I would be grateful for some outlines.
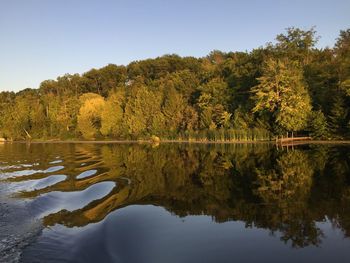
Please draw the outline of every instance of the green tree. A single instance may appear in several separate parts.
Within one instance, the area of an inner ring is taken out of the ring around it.
[[[347,126],[347,121],[348,109],[345,104],[345,99],[339,95],[337,95],[332,99],[335,101],[333,101],[329,117],[330,123],[330,128],[331,130],[336,136],[343,137],[345,134]]]
[[[184,111],[186,107],[187,104],[182,95],[176,91],[174,87],[168,87],[170,88],[166,88],[165,92],[164,101],[162,108],[162,112],[164,115],[165,124],[167,128],[167,130],[171,132],[178,131],[183,120],[184,116]]]
[[[197,130],[198,126],[198,115],[195,109],[191,106],[187,105],[185,109],[184,110],[183,117],[181,125],[182,130],[188,130],[190,131]]]
[[[276,38],[277,42],[276,46],[277,52],[281,54],[283,57],[285,56],[293,60],[296,60],[303,65],[308,64],[311,58],[311,51],[317,42],[319,38],[315,36],[316,32],[314,28],[305,31],[298,28],[291,27],[287,29],[286,34],[279,34]]]
[[[340,34],[335,45],[334,51],[335,53],[336,61],[336,65],[340,86],[343,87],[346,91],[349,86],[350,78],[350,29],[346,29],[348,30],[344,30],[340,31]]]
[[[308,116],[311,110],[310,98],[306,90],[301,69],[297,63],[286,61],[288,60],[278,60],[270,59],[266,61],[262,77],[258,78],[259,84],[252,88],[253,98],[255,105],[252,112],[258,112],[268,110],[272,115],[278,125],[288,131],[297,131],[302,129],[306,126]]]
[[[206,128],[214,129],[217,127],[229,127],[231,115],[228,111],[231,98],[231,93],[226,82],[219,78],[216,78],[211,80],[207,83],[200,87],[200,95],[197,102],[198,107],[200,111],[201,127]]]
[[[130,92],[125,109],[125,121],[127,125],[129,134],[135,137],[146,135],[150,135],[154,131],[160,131],[160,126],[163,122],[163,115],[161,111],[162,96],[159,92],[153,91],[142,85],[137,84],[131,88]]]
[[[310,135],[312,138],[319,139],[325,139],[329,138],[329,130],[327,120],[325,116],[322,111],[318,110],[319,111],[313,111],[309,116],[309,126],[308,130],[310,131]]]
[[[327,48],[323,50],[315,50],[312,54],[312,60],[308,65],[304,67],[304,75],[309,91],[309,93],[312,98],[312,104],[314,109],[320,109],[323,113],[327,115],[329,113],[331,104],[329,103],[329,99],[333,97],[336,92],[338,84],[336,68],[334,58],[334,53],[332,49]]]
[[[214,129],[217,127],[213,120],[213,111],[212,107],[206,107],[202,109],[200,115],[200,127],[203,129]]]

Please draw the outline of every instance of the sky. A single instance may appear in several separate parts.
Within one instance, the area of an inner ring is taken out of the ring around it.
[[[321,37],[317,45],[320,48],[333,47],[340,30],[350,29],[350,0],[244,0],[240,1],[228,0],[68,0],[0,0],[0,91],[10,90],[17,91],[27,88],[37,88],[43,80],[54,79],[67,73],[83,73],[93,68],[100,68],[110,63],[127,65],[131,61],[157,57],[166,54],[177,54],[183,56],[204,57],[212,50],[231,51],[248,51],[274,41],[276,35],[284,32],[287,27],[297,27],[307,30],[314,26]]]

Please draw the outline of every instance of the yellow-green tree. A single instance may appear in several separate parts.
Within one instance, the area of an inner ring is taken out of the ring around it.
[[[119,90],[111,94],[110,94],[106,102],[101,115],[101,127],[100,132],[101,130],[102,135],[107,136],[119,137],[123,135],[126,126],[123,121],[124,110],[125,104],[125,90]]]
[[[162,97],[161,93],[150,89],[145,86],[137,84],[136,86],[132,87],[127,102],[125,109],[125,121],[127,125],[128,129],[128,133],[132,136],[137,137],[141,135],[149,135],[154,132],[158,132],[164,128],[164,116],[161,111]]]
[[[306,126],[309,113],[311,112],[311,107],[310,98],[304,83],[302,71],[298,63],[286,60],[274,59],[268,59],[265,64],[262,77],[258,78],[259,84],[252,88],[253,98],[255,105],[253,112],[269,111],[272,115],[277,125],[278,125],[288,131],[297,131],[302,129]]]
[[[105,105],[105,101],[102,96],[94,93],[87,93],[79,97],[79,99],[82,105],[80,108],[77,121],[78,121],[78,129],[82,134],[84,138],[95,138],[98,134],[101,127],[101,114],[103,110]]]
[[[230,124],[231,114],[228,112],[229,104],[231,100],[231,93],[226,82],[219,78],[214,78],[200,88],[201,93],[198,99],[197,104],[200,110],[201,127],[204,128],[214,129],[217,127],[228,127]]]
[[[169,131],[177,131],[179,128],[184,116],[183,116],[185,108],[186,108],[186,103],[181,94],[177,92],[174,88],[170,86],[169,89],[167,86],[166,89],[164,103],[162,110],[163,114],[164,114],[166,126]]]

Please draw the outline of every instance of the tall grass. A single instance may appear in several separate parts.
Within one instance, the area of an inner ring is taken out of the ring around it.
[[[224,142],[247,141],[262,141],[271,140],[272,136],[268,130],[257,128],[252,128],[250,129],[225,129],[211,130],[189,131],[181,132],[177,134],[170,135],[162,137],[162,139],[169,140],[191,141],[210,142]]]

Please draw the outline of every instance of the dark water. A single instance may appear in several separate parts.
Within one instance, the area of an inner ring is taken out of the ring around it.
[[[280,149],[268,144],[206,145],[162,144],[158,146],[131,144],[0,144],[0,227],[0,262],[147,262],[350,262],[350,146],[314,145]]]

